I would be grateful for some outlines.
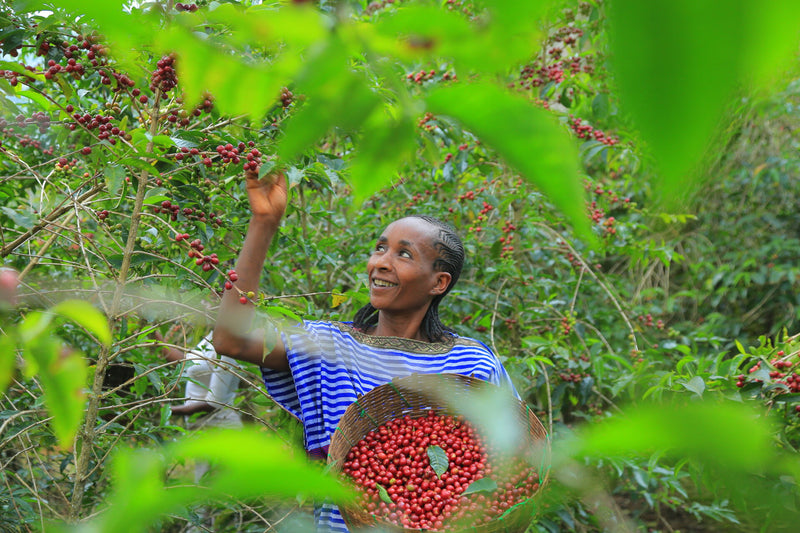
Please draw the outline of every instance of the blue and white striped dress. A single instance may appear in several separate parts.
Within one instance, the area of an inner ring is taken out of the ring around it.
[[[397,377],[402,377],[415,373],[454,373],[471,376],[499,385],[514,388],[508,374],[495,354],[484,344],[474,339],[457,336],[440,343],[431,343],[396,337],[379,337],[367,335],[353,328],[350,323],[315,321],[307,321],[298,327],[284,331],[282,335],[291,372],[261,369],[264,382],[271,397],[297,417],[303,423],[306,449],[312,457],[325,458],[332,434],[347,407],[361,395]],[[318,531],[348,532],[343,520],[335,505],[324,505],[315,510]]]

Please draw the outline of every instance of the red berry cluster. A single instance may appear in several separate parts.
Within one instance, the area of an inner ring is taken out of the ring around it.
[[[474,200],[476,192],[479,193],[484,191],[486,187],[476,190],[478,191],[470,190],[468,191],[460,195],[459,195],[458,199],[459,201],[468,200]]]
[[[85,71],[83,64],[78,62],[75,58],[69,58],[66,65],[62,67],[62,66],[52,59],[48,60],[48,69],[44,71],[44,77],[49,80],[54,78],[57,73],[64,72],[72,74],[77,78],[83,75]]]
[[[241,155],[248,149],[244,142],[240,142],[236,148],[230,143],[223,145],[219,145],[216,147],[216,151],[220,157],[222,164],[226,164],[230,163],[237,164],[241,162]],[[246,170],[250,169],[250,163],[257,158],[260,164],[260,152],[254,148],[245,156],[247,166]],[[208,166],[205,160],[211,160],[207,157],[203,162]],[[250,146],[254,146],[254,142],[250,141]]]
[[[0,118],[0,133],[9,137],[14,137],[18,136],[18,130],[23,130],[33,125],[42,134],[46,133],[50,125],[50,118],[45,112],[35,112],[30,118],[20,114],[15,117],[15,121],[12,125],[5,119]],[[19,138],[21,146],[30,146],[37,149],[41,149],[41,145],[40,141],[26,134]]]
[[[406,79],[414,83],[421,85],[427,81],[433,80],[437,74],[435,69],[424,70],[424,69],[417,72],[411,72],[406,75]],[[446,72],[441,75],[441,80],[446,81],[457,81],[457,75],[454,73]]]
[[[19,142],[22,147],[26,147],[29,146],[35,149],[41,150],[41,144],[39,140],[31,138],[28,134],[21,137]]]
[[[463,1],[457,0],[447,0],[446,3],[448,10],[457,10],[461,12],[469,18],[472,18],[476,15],[472,9],[472,2],[468,3]]]
[[[568,70],[573,76],[582,72],[589,74],[594,74],[593,57],[587,55],[581,56],[575,55],[567,56],[569,49],[576,50],[576,45],[583,34],[583,30],[573,24],[561,27],[550,35],[543,45],[544,53],[539,56],[534,63],[526,65],[522,68],[517,82],[509,83],[510,87],[518,86],[520,90],[529,91],[534,88],[543,86],[548,83],[559,84],[565,80],[565,71]],[[557,100],[561,93],[557,91],[551,96]]]
[[[561,318],[559,325],[560,334],[565,337],[571,334],[573,328],[574,320],[567,316]]]
[[[418,121],[418,126],[428,131],[434,131],[435,125],[429,123],[435,119],[435,116],[430,112],[426,112],[424,116]],[[447,157],[446,158],[445,162],[449,161],[450,158],[452,158],[452,154],[448,154],[449,158]]]
[[[161,58],[157,63],[157,69],[153,71],[150,85],[150,89],[154,92],[159,88],[164,95],[176,86],[178,81],[176,72],[174,68],[175,55],[168,55]]]
[[[503,245],[501,256],[505,257],[511,254],[514,250],[514,246],[511,244],[514,239],[514,232],[517,228],[511,221],[506,221],[501,231],[505,234],[498,239]]]
[[[15,71],[9,70],[8,71],[4,70],[0,70],[0,78],[4,78],[8,80],[11,86],[17,86],[19,82],[18,78],[20,74]]]
[[[235,287],[234,283],[239,280],[237,272],[233,269],[230,269],[227,273],[227,279],[224,284],[224,290],[233,290]],[[245,294],[242,290],[237,289],[239,292],[239,301],[242,305],[246,304],[251,301],[251,299],[255,298],[255,292],[250,291]]]
[[[554,33],[551,39],[554,41],[560,41],[565,46],[572,46],[576,44],[579,38],[580,38],[584,35],[584,31],[580,28],[575,26],[563,26]]]
[[[35,124],[41,134],[47,133],[46,132],[49,127],[50,123],[50,116],[43,112],[34,112],[31,117],[26,119],[26,123],[31,124]]]
[[[107,209],[103,209],[96,212],[96,214],[99,220],[103,221],[107,219],[110,213]]]
[[[76,129],[79,124],[90,131],[96,129],[98,129],[97,138],[101,140],[106,139],[112,144],[116,144],[116,138],[125,138],[126,131],[113,124],[111,117],[99,114],[93,116],[88,113],[83,114],[75,113],[72,116],[75,121],[74,123],[69,123],[67,127],[72,131]],[[71,106],[66,107],[71,108]]]
[[[176,161],[181,161],[188,155],[192,156],[196,156],[200,155],[200,150],[195,147],[190,148],[186,147],[181,147],[179,151],[174,156]]]
[[[343,465],[343,472],[352,478],[362,493],[360,503],[366,511],[381,519],[406,528],[444,530],[463,520],[477,524],[490,521],[515,504],[527,499],[539,488],[538,474],[517,458],[512,470],[507,468],[515,459],[500,459],[497,454],[491,453],[483,437],[461,417],[441,415],[430,410],[429,415],[416,418],[407,416],[390,421],[368,434],[350,450]],[[499,476],[512,471],[510,480],[498,480]]]
[[[419,202],[430,196],[435,195],[439,190],[436,184],[433,189],[427,189],[422,193],[415,193],[405,204],[405,208],[411,208]]]
[[[583,139],[593,138],[599,142],[609,146],[613,146],[619,143],[619,139],[608,135],[604,132],[598,129],[593,128],[592,126],[586,123],[581,119],[570,115],[568,123],[570,127],[576,134],[578,138]]]
[[[281,88],[280,98],[281,104],[283,108],[288,108],[294,100],[294,94],[286,87]]]
[[[47,60],[47,68],[43,70],[44,78],[50,80],[60,73],[67,73],[78,79],[86,73],[84,65],[77,60],[84,49],[87,57],[93,67],[97,67],[100,63],[98,57],[102,59],[108,52],[102,45],[96,43],[97,36],[93,35],[85,38],[79,35],[78,40],[81,44],[74,44],[64,41],[57,46],[62,50],[63,56],[66,60],[66,64],[62,65],[54,59]],[[44,56],[50,52],[53,45],[49,42],[43,41],[37,50],[37,55]],[[110,82],[105,73],[99,72],[102,83],[109,84]],[[124,83],[133,85],[128,78]]]
[[[182,107],[170,109],[165,115],[167,122],[180,125],[182,127],[188,126],[191,122],[191,117],[201,117],[203,113],[210,113],[213,109],[214,105],[211,95],[206,94],[203,100],[193,110],[189,111]],[[147,102],[147,97],[143,95],[139,98],[142,103]],[[183,100],[177,97],[176,102],[181,105]],[[132,92],[138,94],[137,89]]]
[[[203,272],[211,271],[215,266],[219,264],[219,260],[216,253],[212,253],[208,255],[205,255],[201,252],[205,249],[198,238],[190,242],[191,249],[187,255],[196,259],[195,264],[202,267]],[[180,234],[175,237],[177,242],[181,236],[181,240],[188,238],[188,234]]]
[[[783,350],[779,350],[776,354],[776,357],[770,360],[770,364],[773,368],[768,373],[769,377],[777,384],[781,384],[786,386],[788,390],[776,389],[777,394],[782,394],[787,392],[794,393],[800,392],[800,374],[792,370],[796,366],[796,362],[788,361]],[[747,378],[743,373],[737,376],[736,386],[740,388],[746,384]],[[748,370],[750,374],[754,373],[761,368],[761,361],[759,361]],[[762,379],[753,379],[752,383],[763,383]]]
[[[587,180],[584,185],[585,190],[592,192],[599,197],[604,195],[608,196],[608,201],[613,205],[621,202],[625,206],[630,206],[631,199],[628,197],[620,199],[620,198],[612,189],[605,189],[599,184],[593,186],[592,182]],[[596,208],[598,202],[593,201],[591,205],[592,208]],[[614,173],[612,172],[612,177],[615,177]]]
[[[562,381],[566,382],[579,383],[586,377],[588,377],[588,374],[583,374],[583,375],[575,373],[569,372],[563,372],[559,373],[559,377]]]
[[[406,75],[406,79],[415,82],[413,83],[421,84],[426,81],[433,79],[436,73],[437,72],[433,69],[429,70],[421,70],[418,72],[411,72]]]
[[[58,172],[67,172],[72,168],[78,166],[78,160],[74,158],[71,161],[64,157],[60,157],[57,161],[55,165],[55,170]]]
[[[197,11],[198,7],[197,4],[192,3],[192,4],[175,3],[175,9],[180,12],[181,11],[186,11],[193,12]]]
[[[571,252],[567,251],[565,254],[565,258],[569,261],[573,268],[582,268],[582,263],[579,258],[578,258]]]
[[[602,223],[605,228],[605,236],[616,234],[616,229],[614,225],[615,221],[615,217],[609,217]]]
[[[180,205],[169,200],[165,200],[160,203],[162,204],[152,207],[155,214],[163,213],[167,213],[172,221],[176,221],[180,213],[188,220],[194,220],[200,222],[213,224],[218,227],[222,225],[222,220],[216,213],[212,212],[207,214],[201,210],[189,207],[181,208]]]
[[[365,10],[365,14],[371,15],[384,8],[386,5],[393,4],[396,0],[384,0],[380,1],[373,1],[369,2]]]
[[[639,315],[637,318],[640,324],[646,327],[651,327],[655,326],[658,329],[664,329],[664,322],[660,319],[654,323],[653,317],[651,313],[647,313],[646,315]]]

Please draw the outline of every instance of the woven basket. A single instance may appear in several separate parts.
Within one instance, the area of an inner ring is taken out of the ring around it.
[[[378,387],[361,397],[348,407],[331,439],[328,456],[329,469],[336,473],[340,471],[351,448],[371,431],[394,419],[409,416],[416,418],[426,415],[432,411],[441,415],[466,415],[458,407],[470,404],[466,400],[472,395],[496,386],[483,380],[456,374],[412,374]],[[525,403],[514,399],[514,419],[525,436],[525,449],[530,449],[539,460],[539,493],[547,481],[549,461],[549,439],[541,422]],[[535,503],[531,498],[516,505],[497,518],[487,523],[458,530],[479,533],[520,533],[525,531],[535,512]],[[360,508],[342,507],[340,511],[350,530],[356,531],[378,527],[381,531],[402,533],[422,530],[405,528],[384,520]]]

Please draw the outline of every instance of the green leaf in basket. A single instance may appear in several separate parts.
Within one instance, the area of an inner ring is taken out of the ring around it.
[[[493,479],[489,478],[481,478],[471,483],[461,494],[466,495],[479,492],[491,492],[497,489],[497,483]]]
[[[391,498],[389,494],[388,493],[387,489],[380,484],[376,484],[379,494],[381,500],[388,504],[389,504],[393,503]]]
[[[438,477],[445,473],[449,467],[449,463],[446,452],[440,447],[436,445],[432,445],[427,448],[427,454],[429,458],[431,466]]]

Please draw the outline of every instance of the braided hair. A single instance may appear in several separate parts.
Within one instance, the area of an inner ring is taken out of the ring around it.
[[[433,298],[420,326],[420,331],[431,343],[440,341],[447,335],[452,335],[454,330],[444,325],[439,318],[438,306],[442,299],[452,288],[460,277],[465,258],[465,249],[454,228],[445,222],[433,217],[422,215],[412,215],[408,218],[418,218],[433,226],[439,231],[432,245],[437,254],[433,264],[433,269],[438,272],[448,272],[451,276],[450,282],[444,291]],[[378,311],[369,303],[357,311],[353,320],[353,327],[365,331],[378,322]]]

